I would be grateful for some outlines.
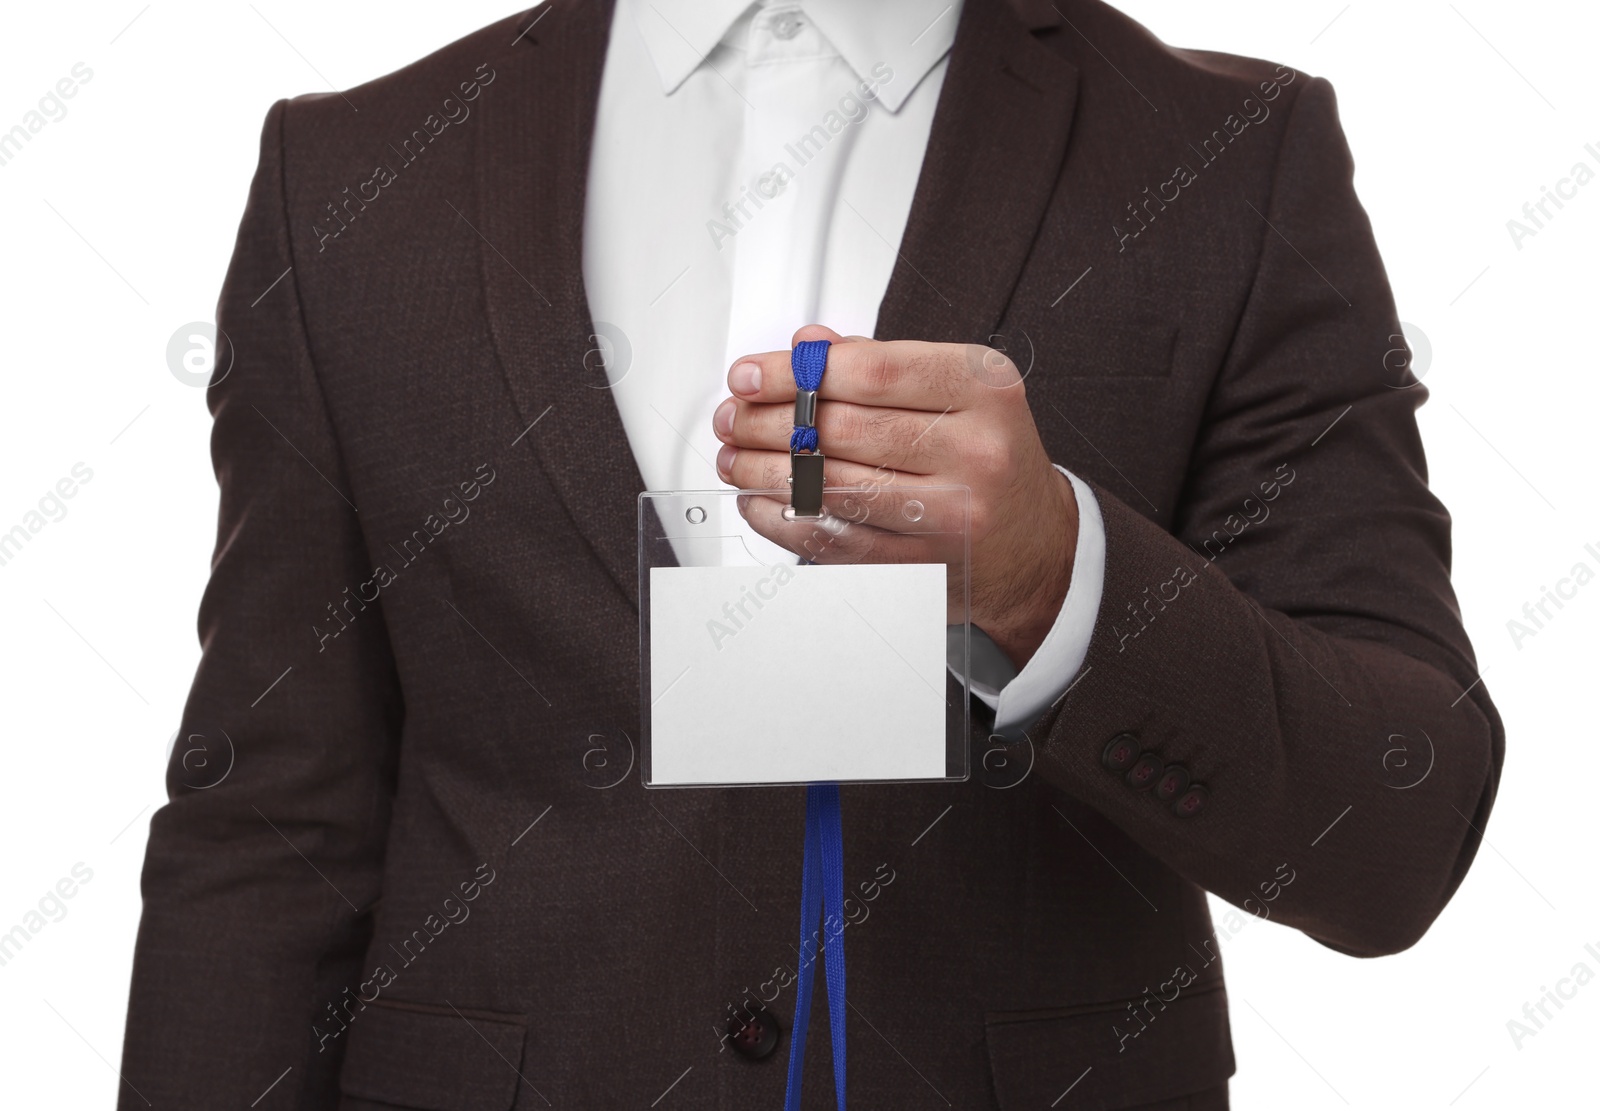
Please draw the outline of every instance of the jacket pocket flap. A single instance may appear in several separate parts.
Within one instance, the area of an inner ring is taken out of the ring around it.
[[[1060,1107],[1061,1111],[1107,1111],[1170,1099],[1223,1084],[1234,1071],[1225,992],[1219,985],[1163,1003],[1151,996],[1146,1006],[1119,1004],[1114,1006],[986,1016],[986,1040],[996,1092],[1001,1108]]]
[[[379,999],[350,1020],[349,1043],[341,1075],[341,1091],[353,1097],[432,1111],[506,1111],[514,1104],[527,1022],[523,1016],[439,1007]]]

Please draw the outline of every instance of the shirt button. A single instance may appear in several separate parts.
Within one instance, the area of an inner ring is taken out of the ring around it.
[[[788,11],[780,14],[774,20],[772,32],[779,40],[791,40],[799,34],[804,25],[798,13]]]
[[[738,1054],[747,1060],[756,1061],[770,1056],[777,1047],[779,1039],[779,1026],[768,1011],[761,1009],[745,1015],[735,1015],[728,1021],[727,1028],[730,1043]]]
[[[786,187],[786,176],[771,170],[760,176],[756,183],[756,187],[761,196],[767,199],[772,199],[780,195]]]

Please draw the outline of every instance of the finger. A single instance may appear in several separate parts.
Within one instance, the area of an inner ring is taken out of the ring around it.
[[[787,395],[776,399],[793,400],[795,393],[791,366],[788,361],[792,356],[792,352],[773,352],[743,357],[736,361],[728,376],[729,389],[741,396],[753,397],[760,393],[764,378],[769,387],[776,386],[781,394],[783,389],[787,388]],[[805,325],[794,333],[791,340],[791,348],[802,342],[828,340],[832,345],[863,341],[868,337],[854,336],[845,337],[822,324]],[[772,363],[773,369],[769,370],[769,355],[782,362],[787,374],[787,387],[782,387],[772,377],[777,374],[776,363]]]
[[[932,547],[923,537],[895,533],[830,515],[816,519],[785,517],[786,504],[778,500],[755,495],[739,499],[741,514],[757,533],[795,554],[816,564],[885,563],[929,563],[934,557]]]
[[[892,532],[942,537],[958,547],[968,528],[970,494],[965,487],[919,484],[916,477],[891,470],[830,458],[826,459],[824,506],[831,517]],[[790,459],[787,452],[723,448],[716,463],[722,480],[743,490],[770,491],[764,498],[780,509],[789,504]],[[946,562],[960,562],[953,554]]]
[[[791,347],[803,342],[822,340],[827,340],[831,343],[839,343],[850,342],[861,337],[845,337],[830,328],[820,324],[810,324],[802,327],[795,332],[791,339]]]
[[[950,438],[959,417],[945,423],[949,414],[871,407],[836,401],[820,407],[816,416],[819,441],[825,454],[851,461],[921,475],[937,473],[941,460],[950,460],[952,449]],[[717,410],[712,424],[720,440],[736,447],[781,451],[787,450],[793,428],[793,407],[785,404],[755,404],[729,399]]]
[[[727,445],[719,451],[716,463],[719,476],[724,482],[744,490],[788,490],[791,469],[790,456],[785,445],[784,450],[740,449]],[[826,458],[824,465],[825,486],[861,486],[886,483],[885,476],[894,474],[881,468],[864,465],[836,458]]]
[[[938,412],[966,407],[979,383],[972,369],[969,345],[937,344],[912,341],[839,341],[829,350],[826,371],[818,394],[822,398],[877,406]],[[738,359],[728,374],[729,391],[742,400],[763,403],[792,402],[796,393],[789,351],[753,354]]]

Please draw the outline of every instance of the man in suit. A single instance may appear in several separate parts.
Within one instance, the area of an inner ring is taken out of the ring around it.
[[[222,494],[217,552],[200,619],[203,650],[164,807],[152,822],[123,1068],[122,1107],[775,1107],[782,1100],[803,813],[794,789],[645,793],[632,769],[638,667],[635,496],[681,478],[770,486],[788,432],[790,339],[835,338],[819,419],[833,481],[869,472],[974,490],[974,623],[993,647],[969,782],[844,788],[846,879],[853,892],[849,1091],[861,1107],[1223,1108],[1233,1063],[1218,946],[1204,891],[1356,957],[1395,953],[1418,941],[1464,877],[1492,804],[1504,742],[1449,588],[1449,518],[1429,490],[1413,413],[1425,391],[1394,368],[1400,330],[1326,82],[1265,62],[1169,48],[1097,0],[858,5],[816,0],[708,4],[551,0],[364,87],[274,105],[221,304],[213,450]],[[806,1105],[831,1101],[825,1039],[812,1037]]]

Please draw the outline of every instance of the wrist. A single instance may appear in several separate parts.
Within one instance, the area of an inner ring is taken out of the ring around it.
[[[1077,499],[1069,479],[1052,465],[1043,504],[1051,507],[1035,517],[1039,524],[1027,529],[1021,540],[1022,557],[1015,565],[1021,572],[1001,589],[1006,602],[987,620],[974,613],[974,619],[1020,671],[1027,664],[1054,626],[1072,582],[1079,524]]]

